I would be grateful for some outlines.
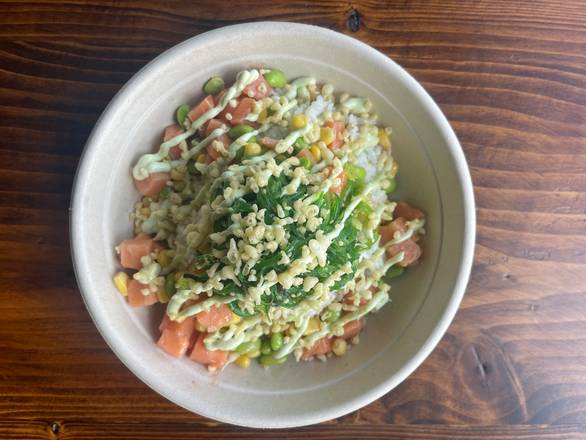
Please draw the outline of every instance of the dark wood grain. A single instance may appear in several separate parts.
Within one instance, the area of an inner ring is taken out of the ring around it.
[[[586,2],[580,0],[512,1],[261,1],[230,1],[20,1],[0,1],[0,438],[149,438],[286,438],[493,439],[586,439]],[[422,82],[447,115],[461,141],[471,168],[478,205],[478,241],[472,278],[462,307],[444,339],[426,362],[398,388],[362,410],[326,424],[278,433],[228,427],[189,413],[158,396],[127,371],[96,332],[77,291],[70,261],[68,235],[68,206],[73,174],[86,138],[104,107],[125,81],[157,54],[190,36],[227,24],[255,20],[290,20],[322,25],[354,36],[388,54]]]

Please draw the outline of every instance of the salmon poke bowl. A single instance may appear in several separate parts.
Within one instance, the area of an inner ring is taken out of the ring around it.
[[[139,72],[119,93],[105,111],[89,139],[76,176],[71,215],[71,241],[76,276],[89,313],[108,344],[127,367],[154,390],[187,409],[224,422],[262,428],[298,426],[331,419],[363,406],[396,386],[422,362],[443,335],[463,295],[470,268],[474,241],[474,204],[468,170],[458,141],[437,106],[413,78],[382,54],[348,37],[312,26],[269,22],[260,24],[231,26],[195,37],[165,52]]]

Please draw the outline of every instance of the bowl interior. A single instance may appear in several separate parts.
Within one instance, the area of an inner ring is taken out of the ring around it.
[[[442,335],[459,302],[469,269],[473,231],[473,210],[469,178],[458,142],[432,101],[403,70],[378,53],[350,38],[311,26],[276,23],[233,26],[199,36],[171,49],[137,74],[108,107],[90,139],[77,177],[72,214],[72,242],[76,271],[88,309],[108,343],[127,366],[154,389],[185,408],[222,421],[249,426],[274,427],[303,425],[339,416],[373,400],[397,384],[421,362]],[[412,202],[428,213],[423,262],[392,283],[392,302],[368,320],[361,342],[344,357],[326,362],[296,363],[292,360],[283,366],[266,370],[254,364],[248,371],[231,366],[219,375],[212,375],[186,358],[173,359],[155,347],[162,306],[132,310],[116,292],[110,278],[119,266],[113,247],[132,234],[129,214],[138,198],[129,170],[140,155],[153,150],[160,142],[163,128],[173,122],[174,110],[183,102],[194,104],[202,97],[201,84],[213,74],[232,79],[238,70],[265,65],[279,68],[291,78],[308,75],[334,84],[337,90],[371,98],[383,124],[392,126],[393,152],[400,165],[396,197]]]

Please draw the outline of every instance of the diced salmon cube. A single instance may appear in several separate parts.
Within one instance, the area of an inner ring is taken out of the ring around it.
[[[312,347],[303,349],[302,359],[307,359],[313,356],[321,354],[325,354],[331,352],[332,348],[332,338],[325,337],[316,341]]]
[[[165,313],[161,322],[159,325],[158,329],[161,333],[164,329],[166,329],[170,321],[171,321],[166,313]]]
[[[349,322],[344,325],[344,332],[342,336],[340,337],[343,339],[349,339],[359,334],[362,329],[362,322],[359,320],[354,320]]]
[[[254,110],[255,103],[254,99],[248,98],[242,98],[235,109],[231,110],[231,118],[227,119],[231,125],[235,126],[240,124],[249,123],[245,118]]]
[[[160,327],[162,327],[162,333],[157,343],[157,345],[171,355],[177,357],[183,356],[193,343],[195,336],[194,317],[188,317],[180,323],[176,321],[169,320],[166,314]]]
[[[333,128],[335,134],[335,138],[333,142],[329,144],[329,148],[334,149],[340,148],[343,144],[343,131],[345,130],[345,126],[344,122],[340,121],[329,121],[324,125],[327,127]]]
[[[343,301],[345,304],[352,305],[354,304],[354,297],[351,292],[344,297]],[[367,302],[368,301],[364,298],[360,298],[359,303],[360,306],[365,305]]]
[[[218,93],[218,94],[214,96],[214,102],[215,106],[219,105],[220,103],[220,102],[226,93],[226,90],[222,90],[222,91]]]
[[[188,113],[189,120],[193,122],[203,115],[206,112],[215,106],[214,98],[212,95],[208,95],[196,106]]]
[[[394,234],[397,232],[404,233],[407,229],[406,222],[404,218],[400,217],[387,224],[379,226],[378,231],[381,236],[381,243],[383,244],[388,242],[394,239]]]
[[[413,239],[409,239],[397,244],[393,245],[386,249],[386,256],[390,258],[402,252],[406,253],[402,261],[397,264],[402,267],[406,267],[417,263],[422,253],[421,249],[417,243]]]
[[[338,178],[340,182],[338,185],[330,187],[330,192],[332,192],[338,195],[340,195],[345,187],[348,179],[346,174],[344,170],[336,177]]]
[[[170,175],[167,173],[151,173],[146,179],[140,180],[134,179],[135,185],[138,191],[144,196],[155,196],[166,186],[166,182],[170,180]]]
[[[205,135],[207,136],[211,134],[214,129],[221,128],[226,128],[226,124],[222,120],[218,119],[213,119],[208,122],[206,128]],[[212,162],[221,156],[221,153],[215,149],[212,141],[206,148],[207,153]],[[225,134],[219,136],[214,139],[220,141],[226,149],[231,145],[232,140]]]
[[[245,87],[243,90],[242,94],[247,97],[252,98],[256,100],[262,99],[266,97],[271,95],[272,89],[270,85],[266,81],[263,75],[259,75],[259,78]]]
[[[270,149],[274,149],[277,145],[279,141],[279,139],[272,138],[272,137],[265,136],[260,139],[260,144]],[[298,154],[298,157],[302,157],[300,156]]]
[[[126,268],[138,270],[142,268],[141,258],[148,255],[153,251],[155,242],[151,237],[146,234],[139,234],[134,239],[124,240],[120,243],[120,258],[122,266]]]
[[[228,359],[229,353],[228,351],[217,350],[213,351],[207,349],[205,345],[204,340],[207,335],[206,333],[200,333],[197,337],[194,346],[190,355],[190,359],[203,365],[210,366],[219,369],[225,365]]]
[[[150,293],[146,295],[142,294],[142,290],[148,289],[148,285],[140,283],[140,282],[134,279],[130,279],[128,283],[128,296],[127,296],[129,305],[133,307],[139,307],[151,305],[159,301],[156,293]]]
[[[234,113],[238,106],[240,102],[240,100],[236,98],[232,98],[227,104],[221,112],[215,117],[226,123],[230,123]],[[219,105],[220,101],[224,94],[223,92],[220,97],[217,101],[217,105]],[[230,117],[226,117],[229,113]]]
[[[170,140],[183,133],[185,131],[178,124],[174,124],[165,128],[163,139],[163,142]],[[187,147],[186,141],[182,141],[179,145],[170,148],[169,153],[169,157],[174,160],[180,159],[181,155],[181,150],[180,146]]]
[[[222,128],[226,129],[227,127],[225,122],[219,119],[215,118],[216,119],[211,119],[208,123],[206,127],[205,134],[206,137],[211,134],[211,132],[215,130],[215,129]]]
[[[199,324],[209,332],[213,332],[230,324],[234,318],[234,315],[229,306],[225,304],[213,306],[207,310],[201,312],[196,315],[196,319]]]
[[[395,217],[402,217],[408,221],[418,219],[422,219],[425,217],[422,211],[404,202],[398,202],[393,213]]]

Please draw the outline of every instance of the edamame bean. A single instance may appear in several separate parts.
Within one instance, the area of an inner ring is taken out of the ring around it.
[[[283,343],[283,335],[280,333],[273,333],[271,336],[270,344],[273,351],[277,351],[278,350],[282,347]]]
[[[287,83],[286,77],[282,71],[277,69],[273,69],[268,72],[264,74],[264,78],[271,87],[280,88],[284,87]]]
[[[272,355],[271,354],[267,354],[260,357],[260,364],[264,366],[277,365],[279,365],[285,363],[287,359],[287,355],[281,358],[276,358]]]
[[[217,77],[212,77],[204,84],[203,88],[203,92],[208,95],[214,95],[220,92],[224,89],[224,80],[220,77],[215,76]]]
[[[391,193],[395,191],[397,187],[397,182],[395,178],[390,178],[389,181],[387,188],[384,190],[388,193]]]
[[[191,108],[188,104],[183,104],[177,108],[176,113],[176,118],[179,125],[183,127],[188,114]]]
[[[248,125],[244,124],[239,124],[239,125],[232,127],[228,132],[228,136],[232,139],[234,140],[247,133],[254,131],[254,128]]]
[[[389,278],[395,278],[403,274],[404,272],[404,268],[399,266],[393,266],[386,272],[386,276]]]
[[[263,339],[261,343],[261,348],[260,350],[263,355],[269,355],[271,352],[272,351],[270,341],[267,339]]]
[[[341,314],[341,312],[330,309],[328,309],[324,314],[323,318],[326,322],[331,323],[335,322],[336,321],[340,318]]]
[[[236,353],[241,354],[245,354],[260,350],[261,344],[260,338],[256,340],[245,342],[241,344],[235,349]]]

